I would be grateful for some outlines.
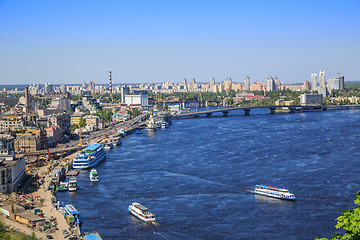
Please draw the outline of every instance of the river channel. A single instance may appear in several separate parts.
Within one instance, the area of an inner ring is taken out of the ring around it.
[[[244,116],[243,111],[234,111],[227,117],[222,117],[220,113],[210,118],[204,118],[173,120],[171,127],[151,133],[144,130],[144,134],[132,134],[123,140],[123,144],[107,152],[107,159],[96,166],[100,179],[100,183],[90,183],[87,170],[81,171],[78,177],[78,191],[74,193],[64,192],[58,193],[58,199],[65,204],[73,204],[80,212],[83,220],[82,231],[98,231],[104,240],[109,239],[313,239],[317,237],[331,237],[335,232],[336,219],[344,210],[355,207],[353,201],[359,188],[360,176],[359,160],[360,154],[360,110],[329,111],[286,114],[268,114],[268,110],[252,110],[249,116]],[[245,190],[253,189],[256,184],[262,184],[287,188],[296,195],[297,200],[293,202],[258,196]],[[134,201],[141,203],[157,216],[157,224],[145,224],[128,213],[127,208]]]

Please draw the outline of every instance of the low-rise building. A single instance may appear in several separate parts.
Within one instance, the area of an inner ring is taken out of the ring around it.
[[[98,125],[100,121],[100,117],[96,115],[87,115],[83,117],[85,119],[86,123],[86,125],[90,125],[98,127]]]
[[[16,191],[19,185],[23,180],[25,176],[25,161],[24,157],[19,159],[9,160],[4,160],[0,162],[0,192],[5,193],[10,193]]]
[[[25,158],[16,159],[14,149],[14,139],[11,135],[5,134],[0,134],[0,192],[5,193],[11,192],[15,191],[17,187],[22,181],[25,175]]]
[[[71,119],[69,114],[67,113],[61,113],[57,114],[53,114],[49,116],[49,121],[52,127],[53,126],[59,126],[61,130],[61,134],[62,136],[66,135],[70,135],[71,129]]]
[[[19,115],[8,114],[4,114],[0,116],[0,131],[19,130],[23,130],[26,125],[26,120],[23,116]]]
[[[148,102],[148,95],[146,94],[139,94],[137,95],[125,95],[125,102],[127,106],[142,106],[140,107],[145,108],[149,107]]]
[[[317,106],[322,104],[323,102],[323,95],[321,94],[301,94],[300,97],[300,104],[303,105],[317,105]]]
[[[53,145],[58,143],[62,141],[61,132],[61,128],[58,126],[51,126],[47,128],[45,128],[45,129],[48,141],[48,145]],[[52,139],[52,142],[49,141],[49,139]]]
[[[77,125],[78,127],[81,118],[85,116],[85,114],[81,113],[77,113],[75,114],[70,116],[71,124],[72,125]]]
[[[39,137],[37,135],[28,133],[24,133],[26,134],[17,134],[15,139],[14,142],[14,148],[16,152],[33,152],[39,150],[41,147],[41,145]]]

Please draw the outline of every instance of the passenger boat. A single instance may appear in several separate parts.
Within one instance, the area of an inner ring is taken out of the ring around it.
[[[59,187],[58,185],[57,191],[67,191],[68,189],[68,182],[60,182]]]
[[[101,236],[96,232],[92,232],[90,233],[86,232],[82,235],[84,236],[80,239],[87,240],[102,240]]]
[[[69,184],[68,189],[70,191],[77,191],[77,179],[75,177],[71,177],[69,180]]]
[[[256,185],[254,191],[253,189],[253,193],[257,194],[271,197],[276,198],[288,200],[295,200],[296,198],[294,194],[289,192],[289,190],[282,188],[273,187],[264,185]]]
[[[138,218],[145,222],[154,222],[155,220],[155,215],[149,212],[148,209],[139,203],[135,202],[134,202],[128,207],[129,212]]]
[[[97,170],[96,169],[92,169],[89,174],[89,178],[91,182],[99,182],[99,178],[97,172]]]
[[[111,150],[113,147],[114,146],[112,142],[110,141],[106,143],[104,148],[106,149],[104,150]]]
[[[72,205],[71,204],[67,204],[66,206],[65,204],[65,215],[73,215],[75,223],[77,224],[81,224],[82,222],[79,211]]]
[[[106,152],[104,148],[103,144],[91,144],[80,152],[73,160],[73,168],[76,169],[85,169],[93,167],[96,165],[106,157]]]
[[[157,127],[155,123],[155,121],[153,115],[154,114],[150,114],[149,121],[147,124],[147,129],[150,131],[154,131],[158,128]]]

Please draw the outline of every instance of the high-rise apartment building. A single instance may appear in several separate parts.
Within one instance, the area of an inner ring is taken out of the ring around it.
[[[215,80],[213,76],[210,80],[210,86],[211,88],[214,84],[215,86]]]
[[[54,92],[54,89],[52,84],[50,83],[45,83],[44,89],[45,93],[50,93]]]
[[[120,90],[121,96],[121,102],[124,103],[125,103],[125,96],[129,94],[130,94],[130,89],[127,85],[123,85],[125,86],[122,86]]]
[[[316,91],[317,87],[317,74],[312,74],[311,77],[311,89],[312,91]]]
[[[276,90],[276,86],[274,78],[270,77],[268,77],[267,82],[267,91],[274,91]]]
[[[249,76],[246,76],[244,79],[244,89],[245,91],[249,91],[250,89],[250,80]]]
[[[325,71],[320,71],[319,74],[319,79],[320,87],[325,87]]]

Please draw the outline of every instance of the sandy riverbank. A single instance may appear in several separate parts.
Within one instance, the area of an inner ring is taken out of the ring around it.
[[[74,228],[70,230],[65,218],[51,203],[51,199],[54,197],[51,190],[46,190],[50,182],[50,178],[48,170],[49,164],[41,167],[37,170],[37,174],[41,177],[45,177],[45,181],[36,191],[31,193],[35,196],[38,196],[44,200],[42,206],[38,206],[43,212],[45,217],[52,218],[50,217],[56,218],[56,223],[58,230],[52,229],[52,233],[48,230],[43,232],[38,230],[37,228],[32,229],[26,225],[12,220],[4,217],[6,216],[0,214],[1,218],[6,225],[11,226],[18,232],[22,232],[26,234],[31,236],[33,231],[36,237],[40,239],[47,239],[46,235],[50,234],[55,239],[66,239],[62,232],[65,228],[69,233],[72,231],[78,234],[78,229]],[[73,157],[72,155],[67,157]],[[79,236],[79,234],[76,235]]]

